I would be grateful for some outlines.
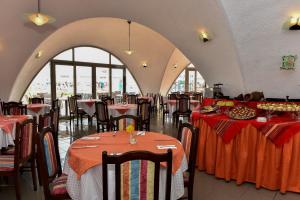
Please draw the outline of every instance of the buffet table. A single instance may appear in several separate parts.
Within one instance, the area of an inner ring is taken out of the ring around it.
[[[172,174],[171,195],[171,199],[179,199],[184,193],[183,172],[187,170],[187,160],[181,143],[174,138],[160,133],[146,132],[136,137],[137,144],[129,144],[129,134],[125,132],[119,131],[115,135],[111,132],[102,133],[88,136],[75,141],[69,148],[64,167],[64,173],[68,174],[67,187],[68,192],[72,199],[87,199],[94,200],[103,198],[102,185],[102,152],[106,151],[110,154],[118,154],[129,151],[138,150],[144,150],[159,153],[165,153],[167,149],[158,149],[156,145],[175,145],[177,149],[172,149],[173,153]],[[115,186],[114,167],[110,165],[108,169],[109,195],[109,199],[115,199]],[[165,169],[163,164],[160,171],[160,188],[159,199],[164,199],[166,169]]]
[[[264,122],[257,122],[255,119],[251,120],[233,120],[222,114],[208,114],[206,115],[194,112],[192,115],[192,119],[195,126],[199,127],[200,131],[197,164],[199,170],[203,170],[210,174],[214,174],[216,177],[224,179],[228,181],[232,179],[236,180],[237,185],[246,182],[250,182],[255,183],[257,188],[263,187],[272,190],[280,190],[283,194],[287,191],[300,192],[300,133],[300,121],[294,120],[285,116],[277,117],[273,117],[270,121]]]

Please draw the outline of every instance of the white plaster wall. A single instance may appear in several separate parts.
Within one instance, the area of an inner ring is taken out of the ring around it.
[[[230,23],[241,62],[241,67],[244,78],[247,91],[259,90],[264,92],[266,97],[283,97],[287,96],[300,98],[300,50],[299,45],[300,35],[300,31],[290,31],[283,29],[283,25],[290,17],[296,13],[300,14],[300,0],[262,0],[264,1],[255,0],[251,1],[245,0],[238,1],[234,0],[221,0],[223,4]],[[298,55],[298,59],[296,63],[296,71],[290,71],[280,70],[282,55]]]

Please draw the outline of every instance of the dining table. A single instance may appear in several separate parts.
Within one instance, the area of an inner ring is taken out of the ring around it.
[[[238,185],[248,181],[255,184],[256,188],[266,188],[270,190],[278,190],[282,193],[289,191],[300,193],[300,175],[299,171],[300,167],[300,121],[292,115],[288,113],[282,114],[275,114],[265,121],[261,121],[257,119],[241,120],[232,119],[223,113],[207,113],[193,112],[191,117],[193,125],[199,128],[200,132],[197,159],[197,165],[198,169],[214,175],[218,178],[224,179],[228,181],[235,180]]]
[[[130,151],[139,151],[137,150],[149,151],[155,153],[166,153],[167,149],[171,148],[173,152],[171,194],[171,199],[175,200],[184,195],[184,186],[183,173],[188,169],[187,159],[183,148],[180,142],[175,138],[161,133],[140,131],[134,132],[136,141],[135,144],[130,143],[130,134],[125,131],[118,131],[116,132],[110,132],[98,133],[81,138],[72,143],[69,148],[66,157],[63,172],[68,175],[67,184],[67,190],[71,198],[77,200],[81,199],[100,200],[103,198],[102,174],[102,152],[106,150],[109,155],[118,155]],[[115,187],[114,166],[109,164],[108,169],[108,177],[109,199],[115,199]],[[166,177],[166,168],[163,162],[161,164],[159,190],[159,199],[164,199],[165,195]]]
[[[96,110],[95,105],[96,102],[100,101],[100,99],[79,99],[78,101],[77,99],[77,104],[79,108],[83,109],[85,112],[86,113],[91,117],[94,115]]]
[[[108,105],[108,110],[109,116],[117,117],[123,115],[132,115],[136,116],[137,114],[137,104],[123,104],[122,103],[118,104]]]
[[[177,100],[172,100],[168,99],[170,100],[166,100],[166,102],[168,105],[169,111],[170,113],[174,113],[176,110],[176,104]],[[190,110],[193,110],[200,106],[200,101],[198,100],[191,100],[189,101],[190,103]]]
[[[24,121],[27,119],[31,118],[31,116],[25,115],[0,115],[0,149],[2,148],[6,148],[11,145],[14,145],[14,141],[16,133],[16,124]]]
[[[27,114],[30,115],[35,116],[37,118],[37,122],[39,120],[39,116],[42,115],[46,114],[46,113],[50,112],[51,106],[52,105],[46,104],[28,104],[27,107]]]

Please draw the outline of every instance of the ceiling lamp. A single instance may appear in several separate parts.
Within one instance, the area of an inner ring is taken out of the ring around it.
[[[129,38],[128,43],[129,41],[128,48],[129,49],[125,50],[126,55],[127,54],[130,55],[134,52],[131,50],[131,21],[129,20],[127,21],[128,25],[128,34]]]
[[[208,37],[208,33],[205,31],[200,31],[199,35],[200,39],[204,42],[207,42],[211,39]]]
[[[300,17],[291,17],[290,21],[290,25],[289,30],[300,30]]]
[[[43,24],[51,23],[55,22],[55,18],[52,17],[48,15],[44,14],[40,12],[40,0],[38,0],[38,11],[35,13],[31,13],[25,14],[26,18],[30,21],[34,23],[35,25],[40,26],[45,25]]]

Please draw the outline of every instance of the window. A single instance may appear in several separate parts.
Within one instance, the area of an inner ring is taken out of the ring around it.
[[[169,91],[169,93],[174,92],[186,92],[184,91],[193,92],[204,92],[205,86],[205,81],[199,72],[197,71],[196,70],[193,64],[189,64],[186,69],[182,71],[182,72],[177,78],[174,82]]]
[[[62,52],[49,61],[41,71],[36,76],[28,87],[22,99],[27,104],[29,97],[38,96],[44,97],[46,102],[51,103],[51,99],[58,98],[63,102],[70,96],[76,94],[82,95],[83,98],[99,98],[100,94],[120,95],[124,92],[136,93],[140,93],[140,90],[133,76],[120,60],[110,53],[98,48],[92,47],[75,47]],[[49,77],[53,77],[52,84]],[[67,106],[61,105],[62,108]]]
[[[29,102],[29,98],[34,97],[44,97],[46,103],[47,102],[51,102],[51,90],[50,71],[50,65],[48,62],[36,76],[33,80],[30,85],[27,89],[22,99],[23,103],[27,103]]]

